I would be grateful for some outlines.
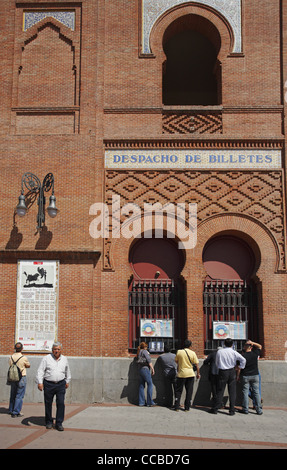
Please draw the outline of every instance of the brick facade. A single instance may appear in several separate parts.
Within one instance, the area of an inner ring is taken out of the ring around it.
[[[66,2],[34,0],[1,0],[0,24],[2,40],[0,67],[1,91],[0,136],[1,189],[0,234],[1,321],[2,335],[0,354],[7,354],[15,340],[17,260],[60,260],[58,322],[58,338],[64,345],[66,354],[74,356],[121,357],[128,355],[128,285],[132,272],[129,262],[131,239],[93,238],[88,231],[94,215],[88,214],[93,203],[105,202],[110,209],[113,194],[120,195],[123,205],[130,201],[141,207],[147,202],[196,202],[198,206],[198,242],[194,249],[186,251],[186,262],[181,274],[186,284],[186,336],[190,337],[199,356],[204,356],[204,340],[202,287],[206,274],[202,261],[203,248],[211,237],[225,232],[246,240],[254,251],[257,265],[253,278],[259,293],[259,339],[264,346],[265,359],[284,360],[287,336],[286,265],[286,211],[285,126],[287,46],[287,7],[278,0],[241,0],[242,51],[234,52],[234,27],[208,2],[178,2],[157,19],[149,35],[151,54],[142,53],[141,46],[144,23],[141,0],[87,0]],[[163,48],[163,38],[174,34],[188,21],[219,48],[217,60],[221,70],[220,103],[213,107],[164,106],[162,102],[162,72],[166,58]],[[105,150],[123,153],[132,149],[136,154],[144,150],[193,152],[211,149],[222,154],[226,151],[282,152],[282,167],[269,170],[265,167],[243,168],[166,169],[162,168],[105,168]],[[23,175],[27,170],[35,173],[42,180],[48,172],[54,173],[57,204],[60,211],[56,219],[47,218],[44,230],[36,234],[36,202],[31,206],[25,219],[14,214]],[[34,20],[23,22],[28,12],[34,13]],[[65,13],[72,14],[73,24],[65,20]],[[48,13],[37,18],[35,13]]]

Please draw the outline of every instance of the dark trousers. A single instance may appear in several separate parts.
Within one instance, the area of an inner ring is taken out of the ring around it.
[[[224,392],[226,385],[228,386],[228,390],[230,407],[229,410],[233,413],[235,408],[236,392],[236,372],[234,368],[225,370],[219,369],[219,377],[218,392],[216,397],[216,401],[214,409],[218,410],[222,405],[223,398]]]
[[[166,378],[167,392],[166,397],[168,400],[168,405],[166,406],[174,407],[174,401],[176,394],[176,379],[177,381],[176,373],[174,374],[166,375],[165,378]]]
[[[63,380],[57,383],[50,382],[44,379],[44,391],[45,413],[45,421],[46,425],[53,423],[52,412],[52,404],[55,395],[56,397],[56,426],[62,425],[63,421],[64,421],[65,405],[66,382],[67,381]]]
[[[213,406],[217,405],[216,404],[216,398],[218,393],[219,387],[219,378],[217,373],[217,375],[213,374],[210,374],[209,378],[211,386],[212,400]]]
[[[179,409],[180,405],[180,401],[183,389],[184,386],[186,390],[186,396],[184,404],[185,410],[189,410],[191,405],[191,400],[193,391],[194,381],[194,377],[182,378],[177,377],[176,381],[175,400],[175,410]]]

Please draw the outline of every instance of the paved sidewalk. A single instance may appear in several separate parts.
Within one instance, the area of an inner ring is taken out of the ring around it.
[[[222,410],[216,415],[208,414],[208,408],[193,408],[188,412],[181,411],[177,413],[167,408],[157,406],[149,408],[130,405],[90,405],[70,404],[66,405],[66,418],[64,424],[65,431],[46,430],[44,423],[44,404],[24,404],[23,409],[24,417],[12,418],[8,413],[8,404],[0,404],[0,449],[115,449],[153,449],[168,450],[175,449],[287,449],[287,408],[264,408],[263,416],[258,416],[252,409],[247,416],[238,412],[233,416],[229,416],[228,410]]]

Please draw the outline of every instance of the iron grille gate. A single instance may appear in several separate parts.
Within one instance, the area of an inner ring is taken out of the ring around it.
[[[140,324],[140,319],[159,319],[173,320],[174,332],[177,329],[177,314],[180,301],[177,286],[173,280],[156,280],[134,280],[130,286],[129,295],[129,311],[130,315],[129,328],[129,348],[136,349],[140,341],[146,341],[147,338],[141,337]],[[173,338],[169,338],[170,347],[174,349],[176,340],[174,333]],[[156,341],[164,341],[164,338],[157,338]]]
[[[219,345],[219,340],[213,340],[213,321],[225,321],[248,322],[248,336],[256,340],[257,336],[257,301],[256,290],[253,284],[245,281],[235,281],[209,280],[204,283],[203,299],[205,319],[205,351],[215,350]],[[237,349],[241,349],[245,341],[243,340],[237,340]]]

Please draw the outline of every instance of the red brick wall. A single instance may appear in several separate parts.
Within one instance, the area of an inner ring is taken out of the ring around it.
[[[19,72],[17,105],[20,107],[31,106],[32,102],[34,107],[58,107],[73,106],[75,103],[75,80],[73,50],[72,42],[60,34],[60,29],[55,27],[53,23],[46,23],[40,28],[38,27],[34,37],[28,39],[24,44],[22,51],[21,63]]]
[[[166,148],[204,147],[233,148],[282,148],[285,159],[285,122],[283,112],[283,84],[286,80],[286,59],[287,9],[277,1],[244,0],[242,11],[243,54],[232,55],[230,32],[225,22],[212,9],[193,5],[175,8],[158,21],[151,34],[152,58],[141,57],[139,53],[140,19],[140,2],[136,0],[87,0],[67,2],[32,0],[21,3],[10,0],[1,0],[0,28],[3,37],[0,53],[1,112],[0,121],[1,209],[0,213],[1,287],[1,323],[4,333],[0,345],[1,355],[11,350],[15,332],[16,281],[17,259],[60,259],[59,339],[64,343],[66,353],[71,355],[122,356],[128,354],[128,282],[131,272],[128,262],[129,240],[116,240],[109,251],[101,239],[95,240],[89,235],[89,226],[93,218],[89,213],[90,204],[106,200],[111,190],[104,168],[104,146]],[[273,196],[265,208],[260,195],[246,184],[246,192],[255,214],[241,213],[240,209],[226,205],[210,219],[207,215],[200,220],[202,227],[196,249],[188,253],[184,275],[187,285],[188,336],[192,339],[196,350],[203,355],[202,283],[205,276],[202,264],[202,250],[209,237],[226,229],[247,234],[260,246],[262,260],[255,280],[262,291],[262,338],[266,358],[284,359],[287,336],[286,313],[286,268],[285,261],[286,239],[286,181],[284,160],[281,185],[272,192]],[[222,134],[162,136],[162,68],[165,58],[162,46],[164,32],[173,21],[187,14],[199,14],[214,24],[221,37],[220,61],[222,66]],[[26,171],[32,171],[42,180],[47,172],[53,172],[59,214],[56,219],[46,219],[47,227],[40,236],[35,234],[37,206],[35,202],[24,219],[14,218],[14,211],[20,191],[21,176]],[[22,31],[23,11],[28,9],[75,9],[76,25],[74,32],[50,17],[26,31]],[[256,218],[256,205],[269,216]],[[260,177],[259,184],[269,190],[269,182]],[[114,266],[109,266],[109,252],[113,257]],[[226,217],[236,212],[236,222]],[[234,177],[234,191],[239,188]],[[207,194],[203,192],[200,197],[206,200]],[[194,173],[194,180],[201,177]]]

